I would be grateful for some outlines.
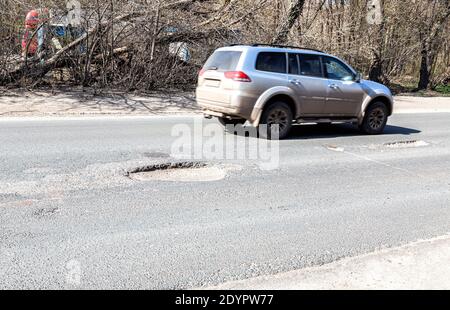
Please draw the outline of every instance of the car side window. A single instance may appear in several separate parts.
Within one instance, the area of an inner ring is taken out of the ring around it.
[[[298,61],[297,54],[288,54],[289,73],[289,74],[298,75],[300,74],[299,65]]]
[[[301,54],[300,56],[299,54],[300,61],[300,65],[301,75],[315,77],[323,77],[320,56],[318,55]]]
[[[345,65],[340,61],[336,59],[329,57],[324,57],[323,59],[326,76],[329,79],[345,81],[350,81],[354,80],[355,76],[355,74]]]
[[[286,74],[287,70],[287,66],[286,55],[285,53],[273,52],[262,52],[258,54],[256,65],[256,70],[263,71],[267,72],[282,73]]]

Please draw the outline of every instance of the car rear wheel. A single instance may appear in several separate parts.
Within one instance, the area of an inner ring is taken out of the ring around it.
[[[292,127],[293,114],[290,108],[286,103],[282,102],[274,102],[267,107],[264,111],[261,118],[260,127],[259,133],[261,138],[263,138],[272,140],[277,138],[281,140],[287,137]]]
[[[383,102],[377,102],[370,105],[365,114],[364,120],[360,127],[361,131],[366,134],[373,135],[381,134],[384,130],[386,126],[388,119],[388,110],[386,106]]]

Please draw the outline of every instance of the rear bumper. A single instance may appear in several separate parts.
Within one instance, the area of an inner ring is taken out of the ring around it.
[[[224,100],[224,102],[209,100],[207,96],[198,91],[197,92],[197,103],[202,109],[203,107],[204,114],[212,116],[225,117],[225,116],[236,117],[242,118],[247,120],[251,120],[252,112],[256,102],[256,98],[251,97],[242,95],[242,93],[236,93],[229,96],[229,100]]]
[[[197,100],[198,105],[202,108],[204,113],[206,114],[211,113],[208,115],[217,116],[236,115],[236,117],[239,113],[239,112],[238,108],[234,107],[228,107],[210,103],[202,100]]]

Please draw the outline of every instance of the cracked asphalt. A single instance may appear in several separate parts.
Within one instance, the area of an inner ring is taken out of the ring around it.
[[[273,171],[262,170],[252,161],[232,162],[240,168],[229,169],[224,180],[209,182],[192,182],[136,181],[125,176],[129,170],[170,161],[171,146],[175,139],[171,134],[173,126],[181,123],[192,124],[197,117],[61,119],[0,120],[0,289],[60,289],[171,289],[208,287],[229,281],[293,270],[327,263],[346,257],[443,235],[450,231],[450,113],[428,113],[424,114],[400,114],[391,118],[385,134],[380,136],[363,136],[350,125],[336,125],[328,127],[309,125],[296,127],[289,140],[280,142],[280,168]],[[230,163],[216,160],[208,164],[224,167]]]

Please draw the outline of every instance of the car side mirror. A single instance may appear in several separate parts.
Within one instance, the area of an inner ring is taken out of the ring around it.
[[[361,73],[357,72],[356,76],[355,77],[355,81],[356,83],[360,83],[362,79],[362,77]]]

